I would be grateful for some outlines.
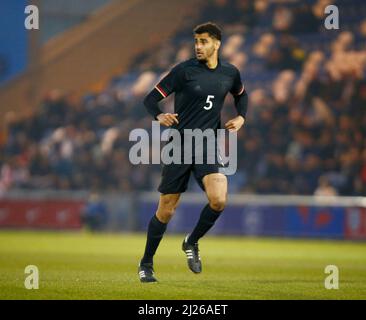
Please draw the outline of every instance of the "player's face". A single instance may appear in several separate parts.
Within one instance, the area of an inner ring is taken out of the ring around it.
[[[206,61],[216,53],[220,45],[220,41],[217,40],[211,37],[210,37],[208,33],[204,33],[202,34],[195,34],[195,50],[196,58],[201,61]]]

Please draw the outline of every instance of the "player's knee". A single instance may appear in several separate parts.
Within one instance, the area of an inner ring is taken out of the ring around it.
[[[158,209],[157,216],[161,222],[162,221],[164,223],[168,223],[173,216],[175,211],[175,208],[173,207],[166,207],[159,210]]]
[[[164,210],[164,213],[166,217],[170,220],[173,216],[175,212],[175,207],[173,206],[171,207],[169,207]]]
[[[175,212],[178,202],[172,200],[168,198],[166,199],[161,199],[161,201],[157,214],[158,217],[161,221],[166,223],[170,221],[170,220],[173,216]]]
[[[222,196],[217,196],[213,197],[209,200],[209,204],[212,209],[216,211],[220,211],[224,210],[224,209],[226,205],[226,197]]]

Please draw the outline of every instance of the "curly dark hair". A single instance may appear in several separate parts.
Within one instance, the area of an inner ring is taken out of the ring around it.
[[[194,31],[194,34],[200,34],[207,33],[212,37],[220,41],[221,41],[222,36],[222,32],[219,26],[212,22],[206,22],[195,27],[193,31]]]

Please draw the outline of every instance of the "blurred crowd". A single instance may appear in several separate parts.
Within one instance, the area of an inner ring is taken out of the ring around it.
[[[7,137],[0,149],[0,193],[12,188],[76,190],[83,189],[126,192],[130,191],[155,190],[160,180],[161,165],[131,165],[127,154],[133,142],[129,142],[129,132],[136,128],[151,128],[151,120],[142,103],[144,96],[174,64],[193,56],[192,27],[197,23],[209,20],[217,22],[226,32],[221,51],[222,56],[239,68],[250,99],[245,128],[239,132],[238,147],[238,172],[229,178],[230,192],[269,194],[366,195],[366,20],[359,19],[366,16],[366,4],[358,0],[336,1],[341,15],[340,30],[324,30],[324,7],[331,1],[323,0],[306,1],[230,0],[211,1],[170,41],[136,57],[128,72],[112,79],[109,85],[101,92],[90,94],[79,100],[73,95],[54,90],[48,94],[37,112],[28,116],[8,113],[5,120],[7,124]],[[223,112],[223,123],[236,113],[230,96],[226,101]],[[162,101],[162,109],[172,111],[174,100],[170,97]],[[191,183],[191,191],[199,186]]]

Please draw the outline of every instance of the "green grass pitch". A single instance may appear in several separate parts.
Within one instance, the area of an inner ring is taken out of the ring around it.
[[[0,231],[0,299],[239,299],[366,299],[366,243],[356,242],[259,238],[206,236],[200,243],[201,255],[203,263],[203,273],[198,275],[192,273],[188,270],[184,254],[181,250],[182,235],[166,235],[161,244],[155,258],[155,270],[159,283],[141,284],[137,277],[137,265],[145,243],[145,234],[92,234],[84,232],[42,232]],[[24,286],[25,275],[24,270],[27,265],[36,265],[39,269],[39,290],[27,290]],[[325,265],[336,265],[339,269],[339,290],[324,289],[324,280],[328,276],[324,271]]]

